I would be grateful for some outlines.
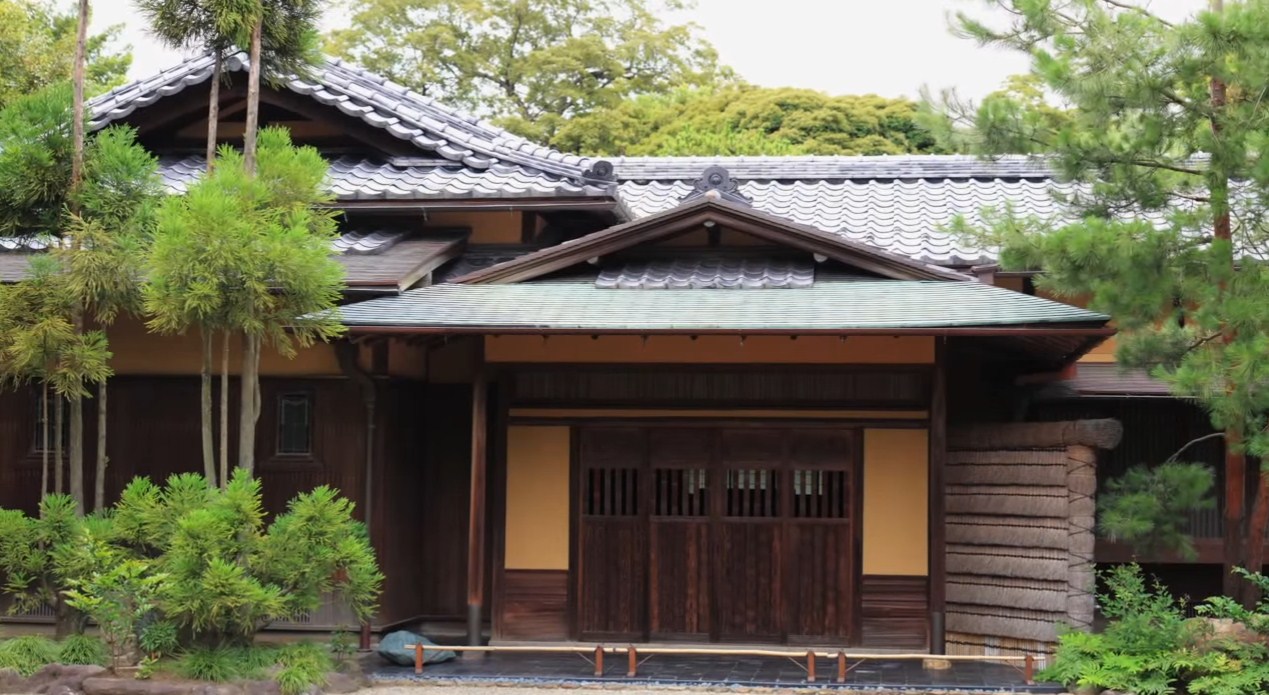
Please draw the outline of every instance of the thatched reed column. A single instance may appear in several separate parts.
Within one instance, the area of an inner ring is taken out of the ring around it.
[[[1096,469],[1097,453],[1092,447],[1081,445],[1071,445],[1066,448],[1067,466],[1068,512],[1067,516],[1069,538],[1067,613],[1071,626],[1077,628],[1088,628],[1092,626],[1095,606],[1095,565],[1094,558],[1095,536],[1095,498],[1097,483]]]

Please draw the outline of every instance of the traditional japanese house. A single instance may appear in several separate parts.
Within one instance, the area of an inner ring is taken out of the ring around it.
[[[972,651],[1050,645],[1058,622],[1081,625],[1092,621],[1093,507],[1098,468],[1137,462],[1114,454],[1121,419],[1133,427],[1202,427],[1187,405],[1156,397],[1158,385],[1110,372],[1109,317],[1036,295],[1027,277],[992,271],[992,250],[971,248],[940,230],[955,216],[1005,204],[1050,215],[1052,176],[1044,164],[1016,157],[989,162],[963,157],[641,158],[599,162],[537,146],[350,65],[332,62],[263,91],[262,118],[327,154],[344,233],[331,251],[347,269],[346,339],[305,350],[294,361],[266,354],[257,465],[272,512],[298,491],[327,482],[355,500],[368,525],[388,580],[374,631],[417,622],[467,624],[471,640],[669,640],[798,643]],[[200,470],[198,337],[157,337],[129,319],[109,329],[116,375],[111,381],[108,494],[115,496],[131,477]],[[93,128],[127,123],[160,159],[164,181],[175,194],[200,174],[211,59],[198,58],[93,100]],[[33,509],[39,489],[38,411],[34,393],[0,394],[0,505]],[[238,81],[221,91],[221,139],[240,141],[244,93]],[[0,281],[18,281],[39,244],[9,242],[0,253]],[[348,618],[333,608],[291,627],[343,627]],[[89,417],[87,458],[96,440]]]

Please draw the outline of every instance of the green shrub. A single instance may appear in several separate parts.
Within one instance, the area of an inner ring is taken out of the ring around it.
[[[352,518],[353,504],[328,487],[321,487],[292,499],[287,511],[266,525],[259,482],[239,469],[223,490],[209,487],[199,475],[174,475],[163,488],[141,478],[127,486],[113,512],[118,541],[153,559],[157,571],[167,577],[159,589],[156,604],[162,613],[196,644],[225,646],[250,644],[253,635],[271,622],[292,618],[320,607],[325,595],[340,596],[359,618],[368,618],[374,611],[383,578],[363,527]]]
[[[106,646],[101,639],[85,635],[71,635],[62,641],[59,646],[58,663],[73,665],[92,665],[107,666],[109,657]]]
[[[141,629],[138,642],[144,654],[154,657],[168,656],[175,653],[179,646],[179,640],[177,628],[173,623],[165,620],[154,620]]]
[[[1075,688],[1103,689],[1147,695],[1171,695],[1178,692],[1194,695],[1246,695],[1269,692],[1269,648],[1263,641],[1240,639],[1237,635],[1218,637],[1208,622],[1185,618],[1184,604],[1173,599],[1161,586],[1148,582],[1138,566],[1132,565],[1112,569],[1104,575],[1106,589],[1098,601],[1109,623],[1101,634],[1072,631],[1061,634],[1053,665],[1040,674],[1040,678]],[[1247,611],[1229,599],[1216,598],[1197,608],[1200,614],[1232,620],[1235,626],[1247,629],[1243,636],[1256,633],[1254,626],[1265,626],[1265,616],[1269,614],[1269,603],[1262,603],[1256,611]],[[1258,575],[1248,575],[1250,580],[1266,587],[1269,582]]]
[[[275,677],[284,695],[296,695],[307,690],[311,687],[325,685],[327,681],[327,674],[333,670],[335,665],[328,651],[316,645],[302,643],[285,646],[279,650],[277,663],[281,667]]]
[[[341,668],[346,664],[351,661],[358,648],[358,644],[356,639],[350,632],[344,631],[336,631],[331,636],[329,644],[330,653],[334,660],[337,668]]]
[[[161,574],[154,573],[150,560],[123,558],[115,549],[104,543],[97,543],[92,555],[105,570],[92,572],[88,577],[69,581],[73,588],[65,592],[68,604],[88,616],[97,623],[110,654],[110,667],[112,671],[135,662],[138,628],[141,619],[154,609],[156,595],[166,578]]]
[[[0,642],[0,668],[12,669],[24,676],[29,676],[49,664],[56,663],[59,659],[59,649],[58,644],[44,637],[24,636]]]
[[[248,677],[255,674],[258,669],[244,658],[243,649],[224,647],[206,647],[193,649],[180,656],[175,665],[177,674],[188,679],[218,682],[227,682]]]

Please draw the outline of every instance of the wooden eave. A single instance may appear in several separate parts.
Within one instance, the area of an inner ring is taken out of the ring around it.
[[[710,223],[778,244],[787,245],[891,279],[902,280],[968,281],[970,277],[940,267],[924,264],[739,204],[705,195],[658,214],[615,226],[484,269],[453,279],[456,283],[479,284],[506,284],[526,281],[637,245],[665,239]]]

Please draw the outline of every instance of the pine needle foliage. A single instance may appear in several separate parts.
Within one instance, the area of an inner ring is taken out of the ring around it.
[[[1040,221],[998,209],[975,229],[961,221],[953,230],[1000,251],[1004,268],[1042,270],[1037,286],[1063,298],[1086,298],[1090,307],[1112,315],[1119,330],[1117,359],[1123,366],[1146,369],[1169,384],[1175,396],[1192,399],[1206,408],[1216,429],[1225,432],[1233,466],[1225,479],[1238,479],[1241,453],[1269,457],[1269,223],[1269,102],[1260,97],[1269,89],[1269,1],[1222,2],[1179,22],[1164,21],[1141,3],[1096,0],[995,0],[981,4],[1004,9],[1006,20],[959,15],[959,30],[979,43],[1012,49],[1030,56],[1032,79],[1064,109],[1064,117],[1028,131],[1062,179],[1079,184],[1059,199],[1065,215]],[[1250,518],[1227,519],[1227,545],[1239,549],[1225,561],[1259,570],[1263,560],[1263,541],[1269,522],[1269,475],[1263,477]],[[987,151],[1004,151],[1019,131],[1007,132],[1010,119],[982,115],[973,123]],[[1226,591],[1247,591],[1231,580]],[[1247,540],[1237,538],[1246,524]]]

